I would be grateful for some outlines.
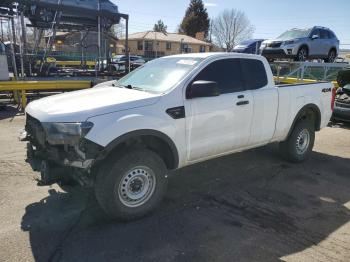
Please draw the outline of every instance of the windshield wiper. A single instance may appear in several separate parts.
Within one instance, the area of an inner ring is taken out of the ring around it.
[[[145,91],[146,93],[146,89],[134,86],[133,86],[129,84],[130,85],[122,86],[125,88],[135,90],[141,91]]]
[[[121,85],[117,83],[113,83],[112,86],[120,88],[130,89],[135,90],[142,91],[146,92],[146,89],[130,85],[131,84],[127,85]]]

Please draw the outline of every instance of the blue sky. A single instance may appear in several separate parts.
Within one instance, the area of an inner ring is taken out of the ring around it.
[[[235,8],[245,12],[255,29],[254,38],[272,38],[277,36],[286,30],[295,27],[306,28],[315,25],[325,26],[331,28],[336,34],[345,48],[350,48],[350,0],[247,0],[204,0],[210,17],[214,17],[224,9]],[[141,0],[111,0],[119,5],[119,11],[130,15],[130,32],[135,32],[151,30],[154,24],[158,19],[162,19],[168,27],[168,32],[175,32],[183,17],[190,0],[175,0],[171,1],[161,0],[153,0],[149,1]]]

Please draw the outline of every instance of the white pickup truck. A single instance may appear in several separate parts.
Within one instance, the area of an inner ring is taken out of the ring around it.
[[[72,178],[84,185],[93,186],[98,201],[105,212],[114,218],[125,220],[138,218],[153,210],[166,191],[168,171],[184,167],[198,162],[280,141],[281,154],[290,161],[299,162],[307,158],[314,145],[315,132],[326,126],[331,118],[334,95],[331,83],[323,83],[292,85],[276,85],[267,60],[261,56],[231,53],[202,53],[171,56],[157,59],[147,63],[118,81],[111,81],[100,84],[91,89],[62,94],[41,99],[30,103],[26,109],[26,138],[28,142],[28,158],[40,161],[42,182],[46,184],[62,181]]]

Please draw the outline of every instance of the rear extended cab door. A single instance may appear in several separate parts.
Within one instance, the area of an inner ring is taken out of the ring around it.
[[[252,147],[268,143],[273,137],[275,130],[275,125],[277,117],[278,107],[278,91],[275,86],[272,73],[268,63],[265,58],[255,59],[241,59],[242,70],[246,89],[250,92],[254,102],[250,135],[248,147]]]

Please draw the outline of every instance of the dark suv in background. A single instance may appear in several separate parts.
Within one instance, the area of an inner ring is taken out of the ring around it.
[[[254,54],[258,54],[261,44],[264,40],[265,39],[251,39],[240,42],[238,45],[237,45],[234,47],[233,52],[242,53]]]
[[[266,40],[261,44],[260,53],[269,60],[280,58],[292,58],[296,61],[305,61],[309,59],[322,59],[326,62],[333,63],[339,54],[339,41],[334,32],[327,28],[318,26],[307,29],[292,29],[285,32],[274,40]]]

